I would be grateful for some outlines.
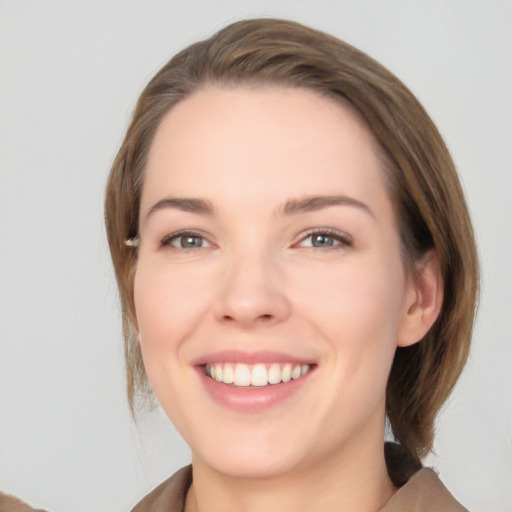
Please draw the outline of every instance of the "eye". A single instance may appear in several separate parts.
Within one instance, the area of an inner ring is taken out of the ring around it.
[[[174,249],[194,249],[211,247],[210,243],[203,235],[193,232],[184,231],[175,233],[168,235],[161,240],[160,247],[170,247]]]
[[[344,247],[348,247],[352,245],[352,241],[349,236],[338,232],[325,230],[319,230],[317,231],[311,232],[304,237],[297,245],[300,247],[311,247],[320,249],[323,248]]]

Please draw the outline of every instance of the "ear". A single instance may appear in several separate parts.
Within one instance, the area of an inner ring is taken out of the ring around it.
[[[441,273],[438,256],[434,250],[430,250],[416,263],[416,276],[409,276],[409,282],[407,286],[406,299],[404,305],[404,309],[399,327],[397,345],[402,347],[409,346],[420,341],[427,333],[438,317],[441,310],[444,293],[444,283]]]

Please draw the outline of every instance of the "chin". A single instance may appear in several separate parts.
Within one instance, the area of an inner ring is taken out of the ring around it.
[[[240,443],[228,439],[205,444],[196,450],[192,447],[193,463],[201,461],[216,472],[236,478],[249,479],[262,479],[279,477],[291,472],[301,466],[303,459],[303,454],[297,442],[289,443],[294,446],[288,446],[281,441],[262,440],[260,435],[258,439],[240,439]]]
[[[218,473],[235,478],[252,480],[257,479],[272,479],[280,477],[290,473],[297,467],[297,461],[290,460],[281,454],[271,460],[250,454],[243,456],[239,454],[229,454],[221,460],[217,458],[210,461],[206,459],[204,462]]]

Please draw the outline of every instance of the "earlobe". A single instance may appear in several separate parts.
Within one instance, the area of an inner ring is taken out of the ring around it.
[[[404,347],[418,342],[424,337],[435,322],[439,315],[442,307],[444,292],[444,281],[442,275],[438,256],[435,250],[429,250],[416,265],[416,277],[411,276],[408,286],[402,319],[399,328],[397,345]]]

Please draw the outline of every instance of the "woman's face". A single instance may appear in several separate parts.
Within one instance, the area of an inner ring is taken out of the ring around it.
[[[305,89],[207,86],[176,105],[161,123],[150,151],[141,202],[139,257],[135,277],[135,310],[145,368],[157,399],[191,448],[195,463],[202,463],[222,473],[241,476],[266,476],[307,469],[318,462],[342,460],[369,446],[382,450],[386,383],[397,343],[401,343],[402,325],[414,294],[401,263],[399,237],[372,136],[353,113],[345,107]]]

